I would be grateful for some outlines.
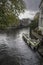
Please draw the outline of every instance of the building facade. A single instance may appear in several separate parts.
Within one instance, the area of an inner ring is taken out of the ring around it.
[[[22,19],[21,21],[20,19],[20,24],[23,26],[30,26],[28,25],[32,22],[31,21],[30,19]]]
[[[43,35],[43,0],[41,0],[41,2],[39,7],[40,11],[39,9],[40,12],[39,21],[39,28],[42,32]]]

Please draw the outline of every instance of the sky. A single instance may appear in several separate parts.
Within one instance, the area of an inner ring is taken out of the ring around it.
[[[37,11],[38,13],[39,9],[39,5],[41,1],[42,0],[24,0],[26,7],[26,9],[24,13],[20,13],[19,17],[20,19],[27,18],[33,19]]]

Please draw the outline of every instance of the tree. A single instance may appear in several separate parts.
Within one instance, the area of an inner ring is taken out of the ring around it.
[[[19,13],[24,11],[25,6],[24,5],[24,1],[22,0],[0,0],[0,28],[4,28],[3,27],[5,28],[9,26],[18,24],[18,19],[19,21],[18,17]]]
[[[35,14],[37,15],[34,16],[34,21],[33,19],[30,25],[31,30],[32,29],[36,29],[34,28],[38,27],[39,19],[39,12]]]
[[[32,34],[32,30],[36,30],[34,29],[38,27],[39,19],[39,13],[40,12],[36,13],[36,15],[35,15],[33,20],[31,21],[30,28],[30,36],[33,37]]]

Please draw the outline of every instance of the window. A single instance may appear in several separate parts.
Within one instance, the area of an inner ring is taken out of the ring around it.
[[[43,18],[41,18],[41,25],[43,28]]]
[[[42,7],[41,14],[43,14],[43,9]]]

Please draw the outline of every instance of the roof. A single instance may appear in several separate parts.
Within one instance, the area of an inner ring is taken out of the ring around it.
[[[43,1],[43,0],[41,0],[41,2],[39,6],[39,9],[41,5]]]

